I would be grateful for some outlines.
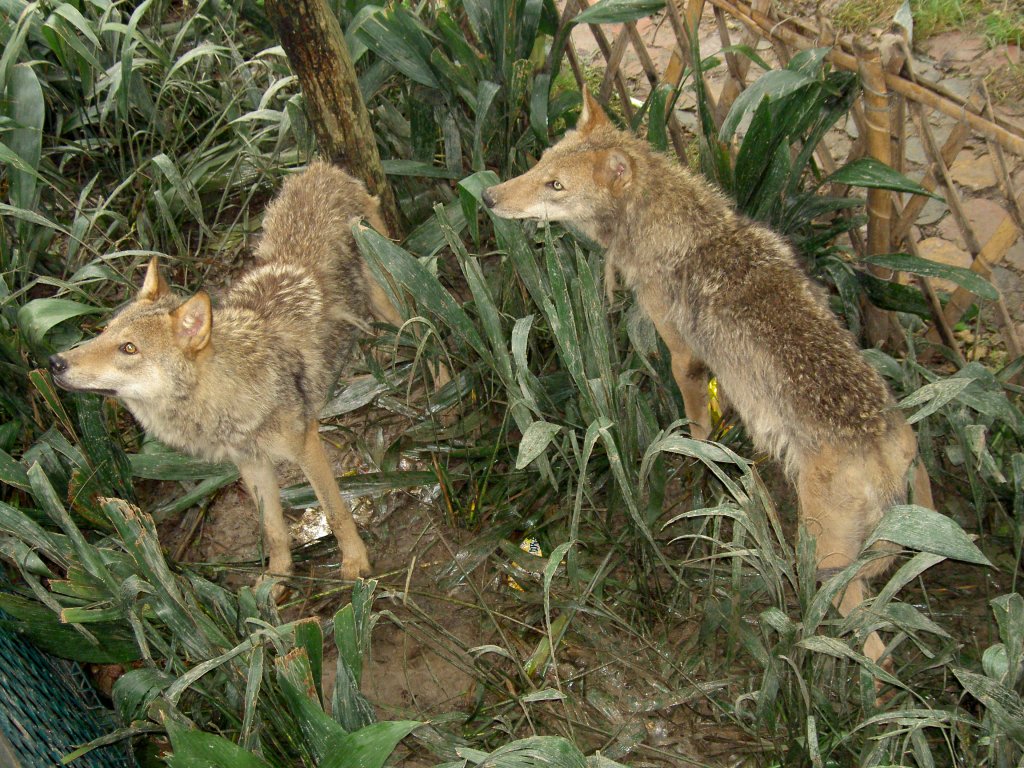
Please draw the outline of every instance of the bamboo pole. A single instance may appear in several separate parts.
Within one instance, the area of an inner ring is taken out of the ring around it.
[[[661,81],[658,75],[656,66],[643,42],[634,22],[628,22],[626,26],[632,46],[637,55],[652,91],[660,85]],[[669,135],[678,158],[684,158],[686,150],[686,140],[674,110],[670,109],[667,116],[667,124]]]
[[[932,170],[937,173],[939,181],[946,190],[946,202],[963,236],[967,247],[974,258],[982,248],[976,236],[964,210],[962,202],[950,174],[949,169],[940,152],[923,108],[920,104],[914,104],[912,111],[912,115],[924,142],[924,148],[932,164]]]
[[[886,90],[885,76],[879,51],[876,45],[858,42],[858,57],[863,90],[865,129],[865,147],[867,155],[891,167],[891,135],[889,95]],[[877,255],[891,252],[892,193],[888,190],[873,188],[867,190],[867,255]],[[864,306],[865,330],[870,344],[886,343],[892,347],[898,347],[902,338],[890,314],[868,302]],[[888,276],[888,270],[869,267],[871,273],[884,279]]]
[[[992,267],[998,264],[1021,235],[1021,231],[1017,226],[1013,216],[1006,215],[993,235],[978,252],[971,265],[971,270],[986,278],[990,278]],[[955,324],[971,304],[976,301],[975,295],[963,288],[956,288],[945,307],[944,314],[950,324]],[[1024,192],[1017,200],[1024,204]]]
[[[967,363],[963,355],[958,341],[954,335],[952,327],[945,317],[941,303],[928,277],[917,275],[918,284],[929,303],[933,319],[935,329],[943,343],[951,350],[958,365],[962,367]],[[905,243],[911,255],[922,258],[916,243],[909,237]]]
[[[605,72],[598,93],[598,99],[603,103],[607,103],[611,95],[611,91],[616,77],[621,77],[620,67],[624,56],[628,49],[628,32],[624,24],[611,48],[611,55],[606,59]]]
[[[701,78],[708,106],[715,119],[716,125],[720,126],[724,118],[720,113],[718,101],[710,92],[703,72],[699,67],[699,61],[695,61],[694,53],[690,48],[690,39],[689,30],[693,30],[696,36],[706,0],[689,0],[686,7],[685,18],[680,14],[678,4],[683,0],[670,0],[666,3],[667,15],[678,43],[683,53],[683,58],[689,60],[696,76]],[[683,69],[680,69],[679,75],[681,79]]]
[[[631,121],[634,113],[629,98],[629,93],[621,74],[616,69],[615,78],[616,88],[621,99],[623,115],[627,121]],[[610,60],[612,50],[606,35],[598,24],[589,24],[588,26],[606,62]],[[576,4],[581,12],[590,7],[588,0],[569,0]],[[587,87],[583,81],[579,83],[581,88]]]
[[[751,63],[750,59],[745,56],[740,57],[733,53],[728,53],[727,60],[729,67],[730,77],[724,85],[720,98],[721,107],[726,114],[738,95],[746,88],[746,79]],[[715,5],[715,15],[720,37],[724,47],[731,47],[731,42],[725,18],[725,12]],[[757,40],[756,31],[745,25],[742,43],[752,48],[756,46]],[[753,0],[754,7],[763,12],[767,12],[770,8],[772,0]]]

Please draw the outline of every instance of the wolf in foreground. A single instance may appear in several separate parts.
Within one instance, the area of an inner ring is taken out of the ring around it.
[[[384,232],[377,205],[361,183],[326,162],[316,161],[304,172],[288,179],[266,211],[262,236],[255,251],[257,263],[234,284],[215,312],[205,291],[186,299],[170,291],[153,258],[136,299],[118,313],[99,336],[49,360],[54,382],[66,389],[119,397],[146,430],[167,445],[211,461],[234,462],[262,515],[270,574],[287,575],[292,572],[289,535],[282,510],[274,463],[285,459],[298,464],[310,481],[341,550],[343,579],[370,574],[369,556],[346,503],[342,498],[318,433],[318,414],[325,403],[340,367],[353,351],[360,330],[371,317],[401,326],[401,320],[356,249],[350,226],[363,216]]]
[[[888,507],[905,499],[909,472],[917,454],[916,439],[879,374],[862,358],[853,339],[818,298],[787,243],[774,232],[739,215],[719,192],[670,157],[654,152],[646,142],[615,128],[590,94],[584,92],[584,107],[576,129],[547,151],[529,172],[483,191],[483,202],[499,217],[561,222],[577,229],[606,248],[605,282],[610,296],[617,275],[632,291],[671,353],[673,374],[681,392],[693,437],[706,440],[711,428],[707,399],[707,368],[713,372],[758,447],[781,459],[798,492],[801,519],[815,539],[818,574],[822,580],[856,561],[867,537]],[[872,560],[849,584],[836,605],[844,617],[865,598],[864,579],[884,571],[892,556]],[[933,507],[929,479],[921,463],[912,472],[915,503]],[[877,662],[886,647],[873,631],[865,643],[865,654]]]

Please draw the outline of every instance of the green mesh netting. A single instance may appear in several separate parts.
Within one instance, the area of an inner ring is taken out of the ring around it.
[[[60,765],[61,758],[78,746],[111,732],[117,727],[112,713],[103,707],[79,665],[47,655],[23,638],[0,625],[0,765],[4,768],[53,768]],[[72,763],[73,768],[134,768],[136,764],[126,741],[93,750]],[[0,621],[13,621],[0,611]]]

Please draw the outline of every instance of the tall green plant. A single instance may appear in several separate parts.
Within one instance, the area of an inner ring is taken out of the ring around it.
[[[370,108],[378,116],[379,140],[384,146],[385,166],[403,199],[402,208],[416,223],[428,217],[435,202],[453,203],[449,189],[428,179],[460,179],[468,173],[494,169],[503,177],[523,171],[547,145],[550,127],[562,124],[568,111],[578,103],[574,87],[557,80],[557,56],[554,70],[548,69],[548,55],[555,38],[558,14],[552,0],[461,0],[455,3],[381,6],[349,2],[340,4],[349,47],[361,71],[360,83]],[[444,238],[432,223],[412,236],[409,246],[424,255],[444,246]],[[460,231],[465,225],[458,205],[448,205],[451,222]]]

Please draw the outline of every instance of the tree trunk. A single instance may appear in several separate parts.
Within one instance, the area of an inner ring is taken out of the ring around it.
[[[303,91],[307,110],[320,147],[325,156],[365,182],[369,191],[380,198],[382,216],[392,237],[400,233],[398,213],[394,197],[383,170],[375,138],[353,65],[338,21],[324,0],[265,0],[267,16],[277,33]]]

